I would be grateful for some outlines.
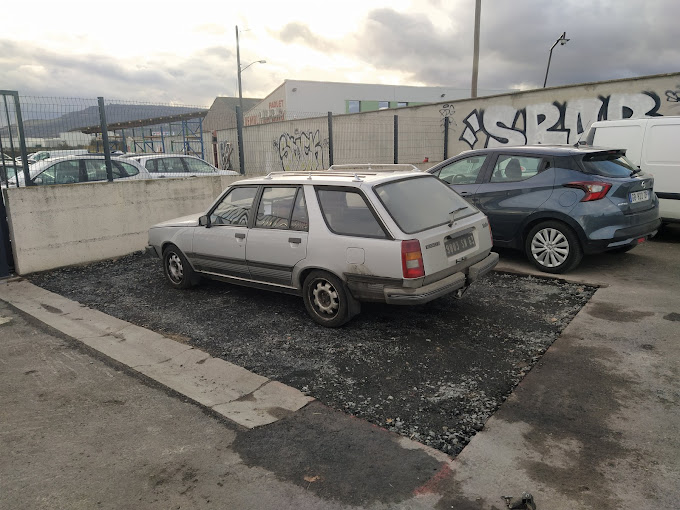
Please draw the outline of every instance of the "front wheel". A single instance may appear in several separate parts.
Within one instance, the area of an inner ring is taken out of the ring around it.
[[[163,250],[163,267],[164,273],[169,283],[176,288],[185,289],[194,285],[197,281],[197,276],[184,255],[176,246],[172,245]]]
[[[550,273],[563,273],[574,269],[580,262],[583,256],[583,252],[576,234],[570,226],[558,221],[547,221],[538,224],[531,229],[525,241],[525,252],[528,258],[539,270]]]
[[[307,311],[314,321],[326,327],[338,327],[346,323],[350,317],[348,296],[344,286],[338,278],[323,271],[313,271],[306,278],[303,285],[303,299]]]

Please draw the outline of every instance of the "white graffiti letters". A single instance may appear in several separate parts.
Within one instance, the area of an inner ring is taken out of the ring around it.
[[[564,103],[542,103],[530,105],[519,111],[510,106],[496,105],[479,111],[475,109],[464,120],[465,127],[459,139],[466,142],[473,149],[480,140],[479,133],[485,134],[484,147],[531,144],[575,144],[594,121],[610,119],[636,118],[648,115],[657,115],[660,104],[659,96],[653,92],[643,92],[634,94],[613,94],[607,97],[589,98],[578,99]]]

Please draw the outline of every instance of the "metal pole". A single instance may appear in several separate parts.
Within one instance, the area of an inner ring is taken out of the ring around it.
[[[448,152],[449,130],[449,118],[447,115],[444,119],[444,149],[443,160],[449,159],[448,158]]]
[[[237,107],[237,136],[238,142],[239,160],[240,174],[245,175],[244,153],[243,138],[243,126],[242,111],[240,107]]]
[[[398,164],[398,115],[394,115],[394,164]]]
[[[479,59],[479,40],[480,24],[481,4],[481,0],[476,0],[475,15],[474,43],[473,56],[472,84],[471,87],[471,98],[476,98],[477,96],[478,65]]]
[[[107,180],[112,183],[113,177],[112,166],[108,134],[108,129],[105,112],[104,99],[103,97],[98,97],[98,101],[100,117],[100,123],[102,131],[102,140],[105,159],[105,163],[107,175]]]
[[[243,110],[242,97],[241,72],[240,56],[239,39],[239,33],[238,26],[236,26],[236,33],[237,55],[237,72],[238,84],[239,102],[239,106],[242,114]]]
[[[329,143],[329,166],[333,166],[334,162],[334,157],[333,134],[333,130],[332,113],[330,110],[328,113],[328,121]]]
[[[552,52],[557,42],[551,47],[549,54],[549,57],[547,65],[547,67],[544,80],[543,88],[547,87],[546,86],[549,69],[551,61]]]
[[[30,174],[28,166],[28,160],[24,129],[18,92],[13,92],[15,107],[15,112],[17,123],[21,155],[24,163],[23,168],[26,187],[34,185],[30,178]]]

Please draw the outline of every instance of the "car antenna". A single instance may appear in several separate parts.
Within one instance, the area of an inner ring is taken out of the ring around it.
[[[587,124],[587,128],[583,131],[582,132],[579,137],[575,144],[572,146],[576,147],[579,147],[579,145],[584,134],[585,134],[589,131],[591,124],[592,126],[592,121],[591,121]]]

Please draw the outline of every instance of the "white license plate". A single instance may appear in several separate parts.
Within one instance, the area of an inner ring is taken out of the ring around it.
[[[475,242],[474,237],[472,233],[470,233],[451,239],[445,240],[445,248],[447,256],[451,256],[459,253],[475,246]]]
[[[631,192],[629,196],[629,202],[632,204],[649,200],[650,196],[650,191],[648,190],[642,190],[644,191]]]

